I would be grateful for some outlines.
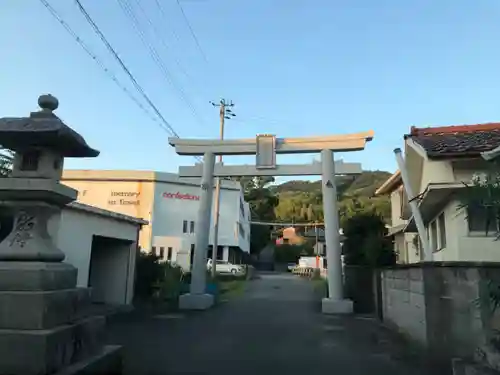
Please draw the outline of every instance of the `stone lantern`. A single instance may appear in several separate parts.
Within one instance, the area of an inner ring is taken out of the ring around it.
[[[117,374],[119,366],[119,347],[103,347],[104,317],[88,315],[91,301],[89,288],[76,288],[77,269],[71,265],[63,262],[65,253],[56,247],[47,229],[48,220],[54,215],[60,215],[62,208],[77,198],[77,191],[60,183],[65,157],[97,157],[99,152],[89,147],[81,136],[62,122],[53,112],[58,106],[58,100],[50,95],[41,95],[38,101],[41,110],[25,118],[0,118],[0,145],[15,152],[11,177],[0,179],[0,210],[3,218],[1,232],[8,234],[0,239],[0,374],[19,375],[35,375],[56,374],[61,371],[71,374],[81,371],[86,374]],[[107,366],[111,369],[103,370]]]

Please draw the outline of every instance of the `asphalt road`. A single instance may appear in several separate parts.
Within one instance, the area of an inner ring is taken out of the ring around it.
[[[314,296],[312,283],[288,274],[263,273],[259,279],[250,281],[243,295],[206,312],[185,314],[169,314],[149,317],[133,315],[113,319],[109,327],[109,342],[125,344],[125,372],[130,375],[191,374],[301,374],[391,375],[418,374],[416,368],[394,357],[391,344],[379,335],[379,329],[374,321],[366,317],[341,317],[323,316],[319,311],[319,305]]]

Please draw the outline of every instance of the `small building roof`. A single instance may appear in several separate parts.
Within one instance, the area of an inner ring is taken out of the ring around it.
[[[375,196],[379,196],[389,194],[391,193],[403,184],[401,174],[399,170],[398,170],[392,175],[377,189],[374,194]]]
[[[481,153],[493,150],[500,145],[500,123],[486,123],[484,124],[419,128],[412,127],[410,133],[404,136],[405,140],[409,138],[423,148],[429,158],[434,159],[452,157],[480,157]]]
[[[106,217],[121,221],[123,221],[138,225],[147,225],[149,222],[143,219],[137,218],[132,216],[126,215],[112,211],[107,210],[93,206],[78,202],[74,201],[74,202],[69,203],[66,207],[77,210],[86,212],[88,213]]]

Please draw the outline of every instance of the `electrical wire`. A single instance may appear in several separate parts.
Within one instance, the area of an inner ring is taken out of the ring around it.
[[[203,125],[205,125],[195,108],[183,89],[178,85],[170,71],[160,56],[156,48],[148,41],[146,36],[136,15],[132,6],[128,0],[117,0],[126,17],[130,20],[142,43],[148,50],[150,56],[161,72],[164,79],[177,90],[181,98],[191,111],[194,117]],[[146,18],[148,18],[146,13],[143,11]],[[152,23],[149,19],[149,22],[152,26]]]
[[[130,91],[127,87],[120,82],[117,78],[106,66],[99,58],[96,54],[94,54],[90,48],[64,20],[54,8],[50,4],[47,0],[40,0],[40,1],[50,13],[76,41],[80,46],[105,73],[141,110],[143,110],[148,117],[159,125],[162,129],[167,131],[170,135],[177,136],[170,129],[166,127],[155,117],[145,107]]]
[[[179,0],[176,0],[178,6],[180,10],[184,20],[195,42],[200,53],[206,62],[208,63],[208,60],[205,53],[204,52],[195,33],[187,16]]]
[[[176,131],[164,117],[145,92],[123,61],[111,45],[105,36],[93,20],[81,3],[80,0],[75,0],[76,3],[80,11],[84,16],[86,20],[91,26],[95,32],[99,37],[109,51],[117,61],[123,70],[132,82],[134,86],[137,90],[151,107],[158,117],[160,118],[175,137],[179,137]]]
[[[140,10],[146,19],[146,20],[159,40],[166,52],[170,52],[170,47],[166,41],[162,34],[154,24],[141,4],[140,0],[135,0],[136,5]],[[179,70],[183,73],[186,78],[191,79],[190,75],[187,72],[182,66],[179,60],[175,55],[171,54],[171,56],[176,64]],[[163,8],[159,2],[159,0],[155,0],[156,5],[159,9],[161,14],[164,19],[165,23],[167,23],[166,16],[164,12]],[[177,34],[173,28],[172,29],[175,38],[180,42],[179,38]]]
[[[123,64],[120,64],[131,80],[136,88],[152,108],[157,116],[156,117],[134,96],[126,86],[121,83],[118,79],[90,48],[78,35],[52,6],[47,0],[40,0],[40,1],[50,13],[76,41],[80,46],[104,72],[147,116],[171,136],[179,138],[178,134],[172,126],[164,117],[158,109],[152,102],[142,88],[135,79],[128,69],[117,55],[115,51],[114,55]],[[200,157],[194,157],[199,161],[200,161]]]

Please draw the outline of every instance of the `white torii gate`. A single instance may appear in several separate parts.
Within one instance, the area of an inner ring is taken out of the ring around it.
[[[334,152],[347,152],[364,150],[367,141],[371,141],[374,135],[373,131],[361,133],[318,137],[294,138],[277,138],[273,135],[258,135],[255,139],[221,140],[189,139],[169,138],[169,143],[179,155],[204,156],[203,164],[179,167],[179,177],[201,177],[200,207],[198,212],[196,237],[190,293],[180,296],[179,308],[202,310],[211,307],[214,302],[213,296],[206,293],[206,267],[209,239],[214,177],[245,176],[277,176],[322,175],[322,186],[328,270],[328,297],[322,300],[322,313],[352,313],[352,301],[343,298],[342,281],[341,249],[340,244],[336,185],[334,179],[336,174],[343,175],[358,174],[362,172],[360,163],[345,163],[341,160],[334,162]],[[278,154],[321,153],[321,161],[310,164],[294,165],[276,165],[276,156]],[[215,155],[256,155],[256,165],[243,165],[225,166],[219,163],[215,164]]]

